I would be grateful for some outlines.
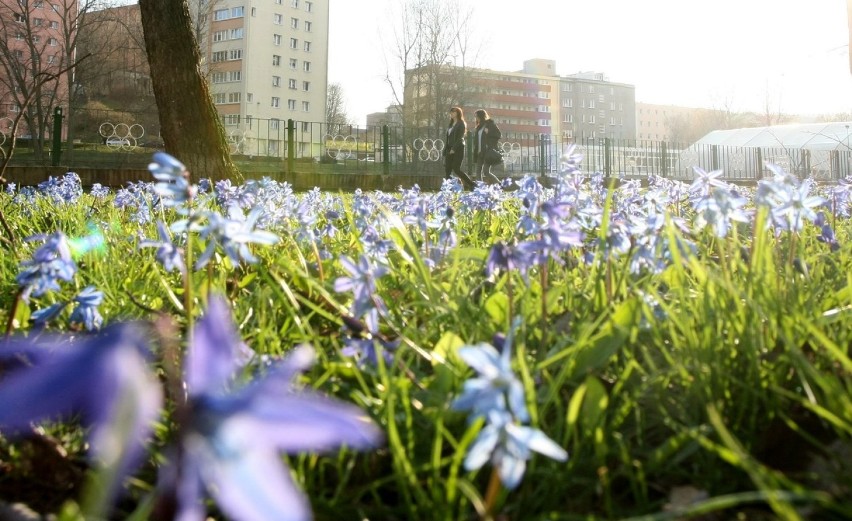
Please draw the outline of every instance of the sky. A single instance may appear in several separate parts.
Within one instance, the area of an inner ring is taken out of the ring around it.
[[[763,112],[768,104],[773,112],[802,115],[852,113],[852,75],[849,63],[847,8],[843,0],[457,0],[473,8],[475,24],[467,29],[481,44],[476,66],[491,70],[520,71],[526,58],[554,59],[559,76],[588,70],[605,74],[610,81],[635,85],[636,102]],[[400,76],[388,47],[393,40],[393,24],[399,24],[398,7],[409,0],[330,0],[329,82],[341,83],[350,120],[363,125],[367,113],[382,111],[393,101],[393,94],[384,79],[390,69],[392,77]]]

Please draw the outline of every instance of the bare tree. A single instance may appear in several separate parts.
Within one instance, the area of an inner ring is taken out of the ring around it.
[[[139,0],[154,95],[157,101],[162,136],[166,150],[183,161],[195,178],[203,176],[216,180],[226,178],[241,178],[240,174],[232,163],[223,127],[200,68],[200,52],[194,33],[187,0]]]
[[[346,111],[345,104],[344,95],[342,87],[339,83],[332,83],[328,85],[327,92],[326,114],[325,121],[328,133],[333,133],[336,127],[350,125],[350,120]]]
[[[20,0],[0,3],[0,95],[11,111],[24,111],[20,118],[26,131],[31,137],[35,157],[41,157],[46,139],[50,130],[50,121],[54,107],[67,106],[74,84],[75,66],[78,60],[76,53],[76,43],[83,15],[100,4],[97,0]]]
[[[399,18],[387,25],[394,28],[387,47],[385,81],[389,86],[396,103],[403,106],[403,124],[438,129],[446,123],[448,108],[453,105],[464,105],[475,83],[475,65],[478,54],[478,39],[473,30],[474,9],[463,5],[460,0],[415,0],[401,4],[400,11],[390,16]]]

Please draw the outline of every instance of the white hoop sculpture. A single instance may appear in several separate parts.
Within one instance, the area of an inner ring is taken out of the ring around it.
[[[345,160],[351,158],[354,149],[357,145],[357,141],[355,137],[351,135],[344,136],[339,134],[334,135],[326,134],[323,139],[326,147],[326,152],[329,157],[336,160],[340,159]]]
[[[422,161],[439,161],[441,158],[443,150],[445,146],[444,142],[440,139],[427,139],[415,138],[412,143],[414,150],[418,152],[418,158]]]
[[[242,131],[237,129],[232,129],[229,133],[227,140],[232,154],[241,154],[244,152],[244,148],[246,140],[246,131]]]
[[[14,124],[13,118],[6,117],[2,117],[0,120],[0,147],[6,143],[7,137],[11,136],[12,132],[12,128]]]
[[[503,154],[503,163],[507,165],[511,165],[520,161],[521,155],[521,147],[520,143],[514,142],[504,142],[499,146]]]
[[[124,123],[114,124],[110,122],[103,122],[99,128],[99,134],[106,140],[106,144],[110,149],[129,151],[138,147],[138,140],[144,136],[144,127],[139,124],[128,125]]]

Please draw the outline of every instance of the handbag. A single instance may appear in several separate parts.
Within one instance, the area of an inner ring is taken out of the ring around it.
[[[503,162],[503,155],[501,151],[497,149],[493,148],[489,148],[485,150],[483,159],[485,164],[490,165],[494,165],[499,164]]]

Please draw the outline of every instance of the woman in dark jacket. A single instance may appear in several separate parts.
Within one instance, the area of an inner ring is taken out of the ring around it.
[[[452,107],[449,112],[450,116],[450,121],[447,129],[446,142],[443,152],[445,165],[445,177],[448,178],[454,174],[461,179],[462,183],[469,189],[473,189],[473,183],[469,177],[465,173],[461,171],[461,167],[464,155],[467,127],[461,107]]]
[[[480,109],[475,112],[475,118],[476,126],[473,132],[473,149],[476,166],[475,176],[486,182],[494,182],[499,180],[491,171],[491,164],[486,163],[485,158],[485,151],[497,148],[499,139],[502,137],[500,129],[484,109]]]

